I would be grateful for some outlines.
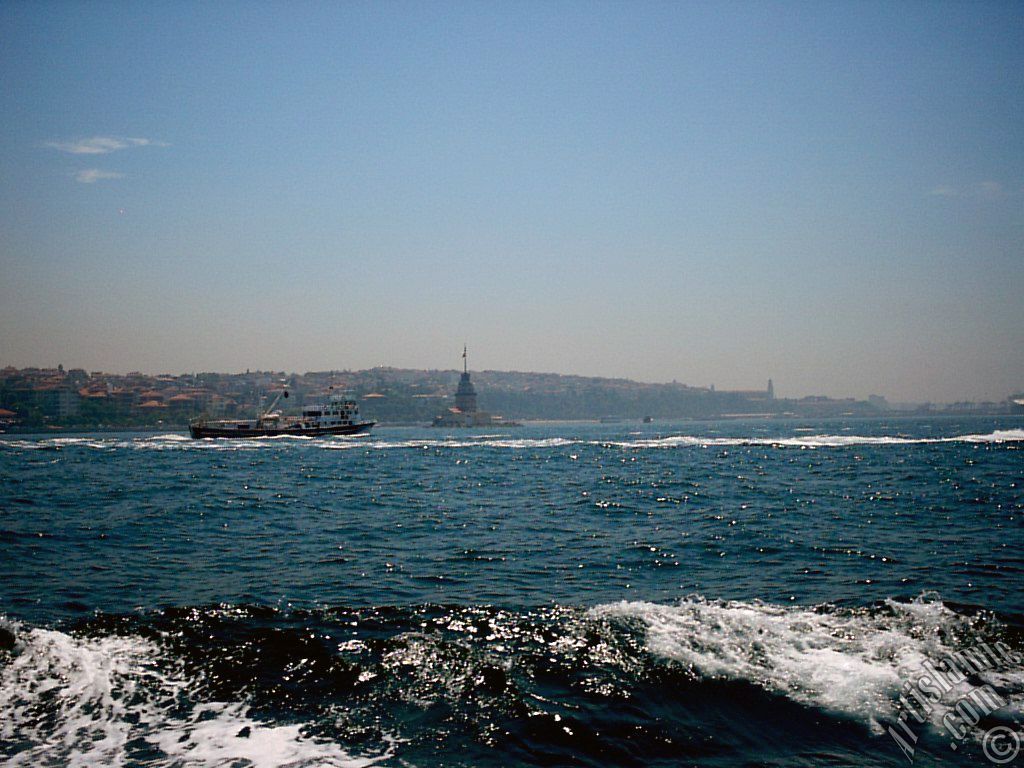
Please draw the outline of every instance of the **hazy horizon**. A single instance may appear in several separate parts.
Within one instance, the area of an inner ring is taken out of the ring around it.
[[[548,372],[740,389],[762,388],[771,376],[779,395],[884,396],[893,401],[1002,400],[1024,387],[1024,6],[1012,3],[525,3],[504,5],[384,3],[44,3],[0,5],[3,135],[0,145],[0,266],[0,364],[128,372],[458,368],[466,340],[472,369]]]
[[[226,375],[244,375],[252,373],[280,374],[286,377],[336,372],[341,373],[357,373],[379,369],[403,371],[446,372],[457,374],[461,372],[461,365],[415,367],[385,364],[363,368],[341,367],[325,367],[302,369],[289,369],[277,367],[251,367],[243,369],[231,369],[143,370],[136,368],[96,368],[87,366],[57,364],[13,366],[22,369],[35,368],[41,370],[52,370],[62,365],[65,370],[82,369],[91,374],[96,373],[113,376],[124,376],[135,373],[153,377],[164,376],[199,376],[207,374]],[[798,399],[811,396],[825,396],[839,399],[847,397],[863,400],[881,393],[873,392],[864,395],[840,394],[823,391],[792,392],[770,377],[759,382],[754,381],[730,386],[722,386],[715,382],[699,382],[674,380],[652,380],[633,377],[598,374],[500,368],[479,368],[469,367],[470,374],[491,373],[536,376],[556,376],[614,380],[625,380],[644,385],[662,385],[677,384],[697,388],[712,388],[719,391],[754,391],[766,389],[769,380],[773,381],[773,391],[777,399]],[[969,400],[965,398],[945,401],[931,401],[926,398],[911,398],[907,399],[887,398],[891,404],[954,403]],[[1008,397],[1020,393],[1015,391],[1001,397],[987,399],[977,398],[975,402],[1004,402]]]

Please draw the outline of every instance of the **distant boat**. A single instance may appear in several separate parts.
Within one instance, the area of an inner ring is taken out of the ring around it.
[[[331,395],[327,401],[303,407],[301,416],[284,416],[273,410],[282,395],[278,395],[269,408],[254,419],[228,420],[214,420],[196,419],[189,424],[191,438],[236,438],[269,437],[286,435],[297,436],[351,435],[367,432],[375,425],[375,421],[359,421],[358,405],[355,400],[344,395]],[[289,396],[286,390],[283,397]]]

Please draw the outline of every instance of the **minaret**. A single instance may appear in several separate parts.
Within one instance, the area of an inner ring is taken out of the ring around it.
[[[476,393],[468,372],[467,349],[464,344],[463,360],[464,358],[464,371],[460,378],[460,381],[456,393],[455,403],[457,408],[464,413],[475,413],[477,409]]]

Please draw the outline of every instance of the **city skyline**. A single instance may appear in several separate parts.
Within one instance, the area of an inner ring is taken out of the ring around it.
[[[311,376],[341,376],[379,374],[403,376],[407,374],[433,376],[450,374],[459,375],[461,370],[471,374],[506,376],[528,381],[560,380],[569,383],[590,382],[614,385],[619,383],[644,387],[674,387],[691,391],[705,390],[714,393],[752,395],[782,400],[817,400],[870,402],[883,407],[912,408],[923,405],[957,406],[969,404],[980,405],[1005,405],[1013,401],[1020,405],[1024,391],[1014,391],[1004,396],[991,399],[944,401],[931,401],[922,398],[899,401],[874,392],[863,397],[847,396],[843,397],[827,392],[783,392],[777,396],[774,381],[770,376],[762,387],[756,382],[748,382],[749,386],[732,387],[718,386],[715,382],[649,381],[634,378],[562,373],[553,371],[529,371],[489,368],[480,369],[437,366],[418,368],[384,365],[361,369],[340,367],[303,370],[291,370],[275,368],[249,368],[242,370],[194,370],[182,371],[160,370],[105,370],[79,366],[69,366],[60,363],[53,365],[16,367],[8,365],[0,368],[0,384],[4,374],[18,380],[28,374],[42,381],[41,389],[76,388],[69,382],[79,376],[101,382],[109,378],[120,380],[133,378],[164,381],[220,377],[252,376],[275,381],[274,388],[291,389],[289,382]],[[47,377],[58,376],[65,382],[59,385]]]
[[[458,368],[465,339],[474,369],[530,371],[745,389],[773,378],[780,393],[913,401],[1001,400],[1024,388],[1024,320],[1019,305],[1024,273],[1024,10],[1016,4],[601,4],[310,4],[8,4],[0,8],[5,129],[0,147],[0,268],[0,367],[57,366],[116,372]]]
[[[897,418],[908,415],[1014,417],[1024,413],[1024,396],[996,402],[894,403],[876,395],[864,400],[831,398],[827,396],[777,397],[771,381],[764,389],[730,390],[673,383],[655,383],[519,372],[377,368],[359,371],[323,371],[290,374],[278,371],[255,371],[233,374],[214,372],[155,375],[137,371],[124,375],[74,369],[0,369],[0,427],[20,430],[180,427],[195,420],[245,416],[268,409],[296,412],[341,392],[366,407],[366,416],[379,423],[452,427],[518,426],[519,419],[548,421],[638,419],[646,423],[684,419],[713,420],[859,418]],[[477,404],[477,385],[482,386],[485,408]]]

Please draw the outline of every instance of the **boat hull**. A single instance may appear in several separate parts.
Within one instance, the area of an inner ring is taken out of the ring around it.
[[[240,428],[219,426],[212,424],[197,423],[191,424],[189,428],[191,437],[195,439],[210,438],[243,438],[289,436],[299,436],[316,437],[332,435],[352,435],[368,432],[377,422],[369,421],[356,424],[308,427],[297,425],[293,426]]]

